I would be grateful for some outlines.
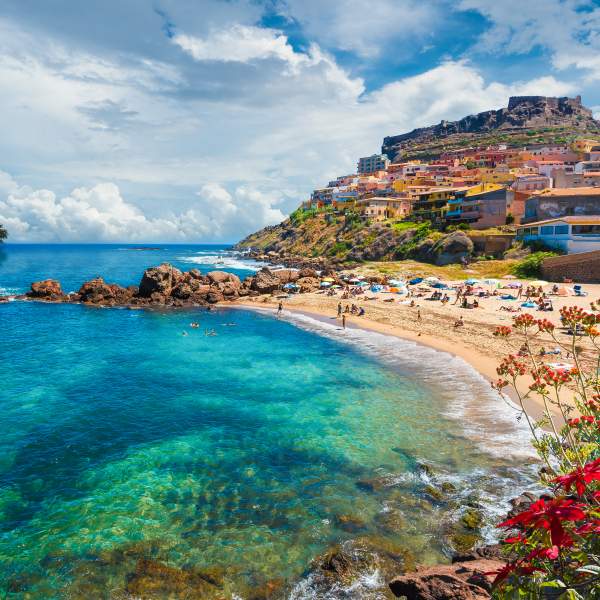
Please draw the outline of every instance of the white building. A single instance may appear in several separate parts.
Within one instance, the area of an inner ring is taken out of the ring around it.
[[[570,254],[600,250],[600,216],[565,216],[565,217],[529,223],[517,228],[517,238],[526,241],[539,241],[550,247],[556,248]]]

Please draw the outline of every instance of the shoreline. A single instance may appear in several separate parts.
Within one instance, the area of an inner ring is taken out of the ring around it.
[[[461,341],[458,335],[444,337],[402,327],[364,316],[347,315],[347,328],[357,328],[413,342],[440,352],[459,358],[491,384],[497,379],[496,369],[503,355],[495,353],[484,354],[480,349],[468,346]],[[331,315],[335,313],[335,305],[330,311],[306,302],[298,301],[290,304],[289,299],[284,304],[284,310],[298,314],[302,314],[326,322],[338,321],[337,317]],[[253,300],[246,298],[218,306],[247,308],[261,310],[276,309],[279,299],[264,297]],[[535,420],[543,416],[543,405],[534,398],[525,399],[524,406],[530,416]],[[520,411],[519,402],[516,392],[508,387],[504,392],[505,399],[499,394],[498,399],[510,403],[516,411]],[[336,305],[340,298],[332,298],[332,304]],[[303,294],[301,298],[306,298],[309,294]],[[557,413],[553,412],[554,416],[559,417]]]

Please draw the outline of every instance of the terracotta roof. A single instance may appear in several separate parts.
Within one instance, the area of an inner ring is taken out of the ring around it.
[[[531,195],[544,196],[577,196],[600,195],[600,187],[575,187],[573,188],[553,188],[542,190]]]

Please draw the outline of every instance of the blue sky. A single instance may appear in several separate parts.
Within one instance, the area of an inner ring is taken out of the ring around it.
[[[128,241],[184,242],[233,241],[257,228],[280,221],[314,188],[343,173],[353,172],[358,157],[377,151],[384,136],[504,105],[513,94],[582,95],[585,104],[600,112],[600,4],[587,0],[457,0],[212,0],[30,0],[4,0],[0,5],[0,220],[9,230],[12,241]]]

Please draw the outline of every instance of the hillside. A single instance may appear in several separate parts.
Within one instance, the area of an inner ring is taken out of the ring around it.
[[[508,107],[495,110],[491,110],[468,116],[456,121],[442,121],[437,125],[415,129],[410,132],[384,138],[382,152],[394,160],[413,158],[427,159],[447,151],[476,146],[484,147],[497,144],[506,144],[510,146],[524,146],[541,143],[568,143],[577,137],[600,134],[600,121],[594,119],[591,110],[583,106],[580,97],[572,98],[562,97],[524,96],[509,98]]]
[[[334,264],[349,264],[367,261],[384,261],[412,259],[439,265],[460,261],[463,257],[468,258],[473,254],[474,246],[468,235],[460,230],[444,234],[432,229],[429,223],[402,222],[398,223],[368,223],[351,214],[345,216],[324,212],[314,213],[297,211],[279,225],[267,227],[247,237],[236,245],[237,249],[251,249],[263,253],[272,252],[283,258],[305,257],[324,260]]]

